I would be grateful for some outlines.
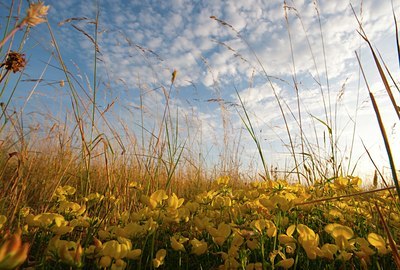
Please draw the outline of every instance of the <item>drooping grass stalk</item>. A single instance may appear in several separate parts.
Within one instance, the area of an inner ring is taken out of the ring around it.
[[[94,62],[93,73],[93,93],[92,104],[91,125],[91,132],[90,145],[91,143],[93,138],[93,134],[95,123],[96,104],[97,90],[97,62],[98,46],[97,48],[98,40],[98,33],[99,13],[99,7],[97,7],[97,9],[96,18],[94,23],[95,27],[94,36],[94,47],[95,45],[94,51],[93,64]],[[97,1],[97,5],[99,4]]]
[[[301,24],[313,61],[313,63],[316,73],[316,81],[319,87],[323,104],[325,120],[321,122],[326,123],[325,127],[326,126],[332,127],[331,130],[332,131],[336,130],[336,120],[335,123],[335,128],[333,128],[333,120],[331,107],[330,92],[330,87],[327,64],[327,61],[325,49],[325,44],[320,16],[317,1],[313,1],[315,10],[317,15],[319,28],[320,37],[324,61],[324,69],[326,80],[326,85],[328,98],[328,102],[326,100],[322,83],[316,62],[314,53],[309,40],[307,31],[304,25],[300,14],[296,8],[288,5],[285,0],[284,4],[285,18],[287,22],[287,27],[289,27],[287,16],[287,10],[294,11],[295,15],[299,20]],[[338,138],[335,138],[335,132],[328,133],[330,151],[331,153],[328,162],[332,164],[331,166],[334,177],[337,177],[339,172],[338,167],[339,169],[340,164],[337,164],[337,154],[336,143]],[[304,155],[304,151],[300,151],[303,158],[304,167],[308,174],[310,169],[305,165]],[[307,135],[303,133],[299,135],[301,135],[302,143],[302,147],[304,144],[304,137]],[[301,131],[302,133],[301,120],[300,118],[298,122]],[[311,159],[312,166],[315,167],[315,163],[313,159]],[[298,87],[295,83],[296,91],[298,91]],[[318,136],[316,136],[316,141],[318,145]],[[291,38],[289,35],[289,40],[291,43]],[[326,177],[325,173],[322,177]],[[292,56],[292,62],[293,60],[293,54]],[[301,115],[297,116],[301,118]],[[298,105],[299,109],[301,107]]]
[[[333,121],[330,112],[329,114],[331,105],[330,100],[328,106],[326,101],[321,78],[320,77],[319,70],[316,61],[315,54],[310,42],[309,36],[305,27],[301,16],[297,9],[293,6],[289,6],[285,0],[284,5],[285,18],[287,27],[289,34],[289,41],[290,43],[294,74],[292,77],[296,76],[294,58],[292,46],[292,42],[290,32],[290,28],[287,11],[293,11],[296,17],[298,18],[304,33],[305,37],[313,63],[316,75],[315,80],[317,83],[320,90],[323,106],[325,118],[325,122],[330,126]],[[315,175],[313,172],[321,169],[316,167],[315,158],[316,156],[312,146],[307,138],[307,134],[304,132],[302,123],[301,114],[296,117],[300,119],[298,121],[294,115],[293,116],[300,128],[301,148],[301,154],[303,161],[303,166],[306,172],[309,177],[313,176],[315,180]],[[322,27],[319,15],[319,9],[316,2],[314,1],[315,10],[316,10],[319,21],[319,26],[324,57],[325,69],[325,73],[327,74],[326,56],[324,48],[324,39],[322,33]],[[330,136],[330,142],[332,155],[334,158],[329,159],[335,161],[335,155],[333,143],[334,144],[333,133]],[[298,86],[295,82],[295,87],[298,103],[297,108],[301,109],[299,102],[300,100],[298,92]],[[307,166],[305,157],[311,160],[311,169]],[[333,172],[336,176],[336,166],[335,162],[331,162],[333,166]],[[319,141],[318,136],[315,136],[316,143],[319,151]],[[327,76],[327,80],[328,96],[329,94],[329,79]],[[308,149],[309,153],[305,153],[304,148],[305,143]],[[326,173],[320,174],[320,177],[326,178]],[[311,181],[311,179],[306,178],[307,181]]]
[[[295,152],[295,148],[294,144],[286,116],[283,110],[283,107],[280,99],[273,84],[270,76],[267,72],[265,68],[257,54],[254,50],[252,46],[248,43],[246,39],[242,37],[242,35],[231,25],[221,20],[214,16],[209,17],[225,27],[227,27],[233,31],[234,31],[236,35],[249,49],[261,69],[262,73],[265,77],[271,88],[276,101],[277,101],[279,109],[283,119],[288,137],[290,146],[290,148],[293,159],[297,159]],[[298,173],[297,178],[298,176],[298,180],[300,183],[300,176]],[[263,164],[264,168],[267,164]]]
[[[44,76],[46,72],[51,60],[53,57],[54,56],[50,55],[48,61],[47,61],[45,66],[43,70],[39,76],[36,82],[25,101],[21,109],[21,117],[27,104],[31,98],[40,82],[43,80],[43,76]]]
[[[216,92],[217,98],[208,100],[210,102],[214,102],[218,103],[220,111],[222,121],[223,135],[223,142],[222,157],[220,161],[221,162],[220,166],[222,171],[228,171],[229,166],[228,161],[229,157],[229,153],[228,149],[229,145],[229,117],[225,102],[221,95],[221,90],[219,86],[218,82],[210,65],[207,60],[203,57],[201,57],[202,62],[204,63],[209,73],[211,74],[213,83],[213,90]],[[222,42],[216,42],[223,46],[227,47],[228,50],[234,50]],[[243,57],[240,58],[246,61]]]
[[[95,125],[95,117],[97,105],[96,106],[97,88],[97,69],[98,37],[98,33],[99,15],[100,9],[99,11],[99,6],[97,6],[96,18],[94,23],[95,27],[94,34],[94,55],[93,64],[94,62],[93,71],[93,84],[92,89],[93,93],[92,100],[91,125],[89,143],[90,149],[87,154],[88,156],[87,160],[86,177],[86,181],[85,194],[89,193],[91,188],[91,177],[90,172],[92,156],[92,152],[93,148],[92,149],[94,131]],[[110,183],[108,180],[108,186]],[[97,5],[99,5],[98,1]],[[110,188],[110,186],[107,187]]]
[[[361,63],[357,53],[356,52],[356,56],[364,78],[365,83],[367,87],[369,94],[373,107],[379,126],[384,142],[386,151],[388,156],[390,166],[394,183],[396,188],[397,193],[400,199],[400,187],[398,179],[395,165],[389,141],[386,132],[380,113],[379,109],[374,96],[370,89],[370,88]]]
[[[98,54],[100,53],[98,42],[99,7],[97,8],[96,18],[94,22],[95,28],[94,38],[93,38],[83,30],[73,25],[74,28],[85,35],[94,44],[94,56],[93,79],[92,95],[86,92],[82,85],[69,73],[63,61],[51,30],[50,29],[51,36],[55,44],[59,62],[66,77],[72,95],[71,100],[72,107],[74,110],[74,115],[81,138],[82,152],[82,159],[86,168],[86,172],[82,182],[82,187],[87,195],[92,187],[90,171],[92,156],[92,152],[94,148],[93,144],[97,144],[97,140],[104,139],[107,141],[107,148],[113,155],[114,151],[105,134],[95,136],[95,130],[98,131],[96,124],[96,111],[114,137],[121,148],[123,153],[126,151],[120,136],[105,117],[105,113],[112,107],[114,103],[112,103],[102,112],[97,105],[98,80],[97,71]],[[82,98],[78,93],[73,84],[72,81],[73,78],[85,94],[91,105],[90,113],[86,106],[83,106],[83,112],[80,111],[80,104],[85,104]],[[84,114],[90,115],[90,123],[89,136],[87,139],[86,137]],[[69,22],[72,20],[67,20],[63,22]]]
[[[331,104],[330,89],[330,85],[328,73],[327,62],[325,46],[324,37],[322,27],[321,19],[319,11],[319,7],[317,5],[317,1],[314,1],[315,9],[317,14],[319,29],[320,29],[319,34],[320,32],[321,44],[323,53],[324,63],[324,69],[325,73],[326,83],[328,98],[328,107],[325,103],[325,101],[323,98],[324,104],[324,108],[325,112],[326,122],[331,128],[332,126],[332,113]],[[334,142],[335,142],[333,133],[330,133],[329,136],[331,150],[332,158],[332,167],[334,175],[336,178],[338,175],[336,163],[336,151]],[[322,96],[324,96],[322,92],[322,87],[320,87]]]
[[[360,76],[358,76],[357,89],[357,95],[355,109],[356,107],[354,118],[352,119],[353,118],[349,115],[350,120],[351,118],[353,123],[353,127],[351,141],[350,145],[349,156],[347,166],[347,174],[349,175],[353,175],[354,170],[356,169],[356,164],[354,167],[352,171],[350,173],[350,167],[352,163],[353,154],[355,142],[356,134],[357,122],[358,112],[360,97]]]
[[[238,112],[240,119],[241,117],[242,122],[245,126],[246,129],[250,135],[252,139],[256,145],[259,156],[264,170],[265,178],[267,181],[271,180],[270,174],[269,172],[267,163],[264,157],[264,156],[260,142],[253,128],[251,120],[249,116],[246,108],[242,100],[238,91],[236,89],[236,93],[240,102],[240,105],[244,113],[244,117],[239,113]]]
[[[389,191],[396,188],[395,186],[391,186],[387,187],[378,189],[363,191],[355,193],[337,196],[332,197],[332,196],[324,198],[314,200],[310,201],[300,202],[302,203],[297,203],[294,205],[298,206],[312,204],[317,204],[323,202],[339,200],[345,198],[351,198],[359,196],[363,196],[367,194],[374,194],[378,192],[385,191]]]
[[[296,93],[296,97],[298,114],[298,120],[300,132],[301,153],[304,153],[304,144],[302,119],[300,101],[299,91],[296,70],[295,60],[291,34],[289,21],[286,7],[287,7],[286,1],[284,1],[284,9],[286,25],[288,33],[290,48],[292,63],[292,73],[293,85]],[[299,170],[299,166],[297,160],[297,158],[294,158],[295,168],[296,171],[298,176],[298,181],[300,184]],[[306,156],[302,155],[302,163],[305,164],[305,157]],[[294,148],[293,150],[293,156],[297,155],[294,152]]]
[[[52,42],[56,51],[57,60],[61,66],[62,71],[64,72],[65,78],[69,87],[71,95],[71,104],[73,111],[73,113],[80,136],[82,148],[82,158],[84,162],[87,169],[88,169],[88,164],[87,157],[86,153],[90,153],[89,147],[86,142],[85,136],[84,125],[80,108],[79,96],[72,81],[70,74],[66,65],[65,64],[59,48],[58,43],[55,37],[51,27],[49,23],[47,23]],[[81,185],[82,192],[87,190],[86,180],[85,185]]]

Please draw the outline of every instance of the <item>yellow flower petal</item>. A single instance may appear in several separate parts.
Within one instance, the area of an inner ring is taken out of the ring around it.
[[[283,269],[288,269],[292,267],[294,263],[294,259],[292,258],[287,258],[289,259],[284,259],[280,261],[276,264],[275,265],[275,266],[285,268]]]
[[[204,254],[207,250],[208,246],[206,242],[203,240],[199,241],[198,239],[194,238],[194,239],[190,241],[190,242],[192,246],[192,250],[191,252],[196,255],[200,255]]]
[[[376,247],[381,247],[386,246],[386,243],[382,236],[379,235],[375,233],[370,233],[367,238],[369,243],[372,245]]]

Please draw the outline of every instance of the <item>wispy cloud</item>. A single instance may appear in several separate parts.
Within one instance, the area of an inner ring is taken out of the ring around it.
[[[224,124],[219,106],[211,106],[205,101],[213,98],[238,103],[235,90],[239,92],[259,129],[272,131],[259,135],[277,144],[282,144],[281,140],[286,137],[281,114],[266,75],[270,76],[277,95],[281,100],[290,131],[299,134],[299,103],[304,127],[318,126],[318,136],[322,136],[325,127],[319,125],[312,116],[325,120],[326,114],[336,113],[334,105],[343,89],[340,105],[336,111],[338,126],[349,129],[349,115],[354,116],[356,111],[358,115],[357,135],[372,145],[376,143],[364,136],[367,131],[379,136],[377,129],[369,130],[366,114],[371,116],[363,102],[367,101],[366,91],[360,90],[359,108],[355,108],[358,90],[358,65],[354,58],[354,51],[360,49],[367,60],[369,53],[356,31],[358,27],[348,1],[287,1],[287,22],[283,1],[192,1],[184,0],[162,1],[100,1],[99,43],[101,64],[100,71],[101,77],[109,76],[116,96],[120,95],[120,105],[139,104],[140,94],[144,106],[152,109],[154,115],[159,115],[165,102],[160,85],[168,89],[172,70],[178,70],[178,78],[175,83],[176,99],[171,105],[179,109],[183,115],[196,114],[203,129],[202,136],[220,137]],[[393,39],[393,22],[390,2],[368,0],[351,2],[370,38],[378,43],[382,40]],[[64,52],[69,57],[77,56],[90,69],[93,62],[93,44],[83,35],[66,24],[57,28]],[[95,18],[98,7],[90,1],[76,1],[53,2],[50,16],[56,14],[63,19],[74,17],[88,17],[86,21],[72,22],[92,36],[95,28],[89,22]],[[233,130],[240,129],[240,121],[233,107],[228,107]],[[214,20],[209,17],[214,16],[232,26],[235,30]],[[383,50],[389,47],[385,41]],[[396,2],[395,11],[400,6]],[[245,144],[250,140],[242,139]]]

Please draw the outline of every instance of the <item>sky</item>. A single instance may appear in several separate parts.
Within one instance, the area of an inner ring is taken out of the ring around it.
[[[173,116],[179,123],[179,143],[185,143],[185,153],[212,167],[221,158],[240,165],[241,169],[263,171],[255,143],[241,119],[247,113],[268,165],[283,170],[291,170],[294,165],[291,153],[291,143],[295,148],[299,162],[310,153],[321,162],[330,158],[329,128],[333,129],[336,159],[343,163],[344,173],[349,173],[356,164],[356,174],[369,177],[373,174],[374,168],[361,143],[365,144],[380,169],[388,170],[388,162],[381,135],[355,55],[355,50],[359,55],[371,88],[378,101],[398,168],[400,164],[399,124],[379,78],[369,50],[357,32],[358,24],[351,8],[353,7],[375,49],[379,51],[395,78],[399,76],[392,9],[392,3],[396,15],[400,17],[400,1],[284,1],[239,0],[225,1],[174,0],[170,1],[94,1],[84,0],[48,1],[44,4],[50,5],[48,20],[66,65],[75,78],[79,96],[93,96],[94,70],[98,87],[96,103],[114,128],[125,141],[149,140],[149,133],[142,130],[154,131],[159,124],[164,111],[166,94],[170,94],[169,106]],[[27,115],[52,115],[52,119],[62,119],[70,109],[71,91],[66,87],[61,88],[58,83],[66,77],[59,69],[60,65],[54,56],[55,48],[50,38],[48,27],[44,24],[32,29],[23,49],[33,67],[25,71],[25,81],[13,106],[24,109]],[[1,1],[1,20],[6,21],[5,7],[9,7],[12,1]],[[36,86],[28,80],[42,75],[43,81]],[[97,38],[98,49],[96,67],[93,38]],[[178,74],[171,85],[171,74],[175,69]],[[98,35],[94,34],[96,16],[98,20]],[[43,118],[26,118],[33,122]],[[240,105],[239,95],[246,111]]]

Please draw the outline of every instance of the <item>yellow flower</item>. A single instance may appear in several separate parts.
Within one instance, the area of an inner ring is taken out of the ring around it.
[[[167,202],[169,208],[174,209],[178,209],[183,203],[184,202],[184,198],[180,198],[180,200],[174,192],[168,199]]]
[[[77,216],[82,215],[86,210],[86,206],[84,205],[82,206],[74,202],[65,201],[61,201],[59,206],[58,209],[58,211],[62,213],[73,214]]]
[[[45,6],[44,3],[39,1],[40,2],[35,3],[31,3],[27,11],[27,14],[23,21],[25,23],[29,25],[30,26],[35,26],[46,21],[45,16],[46,16],[48,12],[49,6]]]
[[[331,209],[328,213],[324,213],[324,216],[330,220],[331,221],[333,221],[339,219],[341,221],[345,220],[343,215],[339,210],[335,209]]]
[[[236,233],[235,233],[232,240],[231,245],[231,246],[235,246],[239,247],[240,246],[244,243],[244,239],[240,234]]]
[[[80,227],[89,228],[90,226],[90,224],[85,217],[80,216],[80,217],[77,218],[70,221],[69,225],[72,227]]]
[[[231,229],[230,225],[224,223],[220,223],[222,224],[219,224],[218,229],[212,227],[208,228],[208,231],[211,235],[216,243],[221,246],[230,235],[231,233]]]
[[[295,238],[292,235],[296,228],[296,225],[292,225],[288,227],[286,231],[286,234],[280,234],[278,237],[279,242],[283,244],[294,243],[296,242]]]
[[[194,222],[197,229],[200,231],[204,230],[210,226],[212,226],[212,223],[210,222],[210,218],[207,217],[201,218],[197,216],[194,217]]]
[[[128,252],[126,257],[129,259],[134,260],[139,260],[142,252],[141,249],[135,249],[133,250],[132,250]]]
[[[254,250],[258,248],[259,247],[259,243],[258,239],[254,237],[251,237],[246,240],[246,245],[251,249],[249,250]]]
[[[333,244],[331,244],[327,243],[323,245],[318,253],[318,256],[329,259],[330,260],[334,260],[334,256],[338,251],[339,249],[337,245]]]
[[[99,230],[98,233],[97,233],[100,239],[103,240],[109,239],[111,236],[110,232],[103,230]]]
[[[110,266],[112,262],[112,258],[111,257],[106,255],[107,256],[102,256],[99,261],[99,266],[105,268]]]
[[[225,207],[230,207],[232,206],[232,202],[231,198],[224,196],[217,196],[213,199],[212,204],[212,205],[215,209],[219,209]]]
[[[347,261],[350,260],[353,254],[344,250],[340,251],[340,252],[337,258],[339,260]]]
[[[280,261],[276,264],[274,265],[277,267],[281,267],[285,269],[288,269],[292,267],[294,263],[294,259],[292,258],[286,258],[288,259],[284,259]]]
[[[167,196],[166,191],[161,189],[162,190],[158,190],[151,194],[150,197],[143,195],[142,195],[140,199],[142,203],[146,204],[148,206],[152,209],[155,209],[158,205],[162,203],[162,201],[168,199],[168,194]]]
[[[224,258],[224,264],[220,267],[223,269],[239,269],[241,265],[235,258],[228,255]]]
[[[367,237],[368,242],[372,245],[377,249],[379,254],[383,254],[383,255],[388,253],[392,251],[388,248],[387,247],[386,243],[382,236],[379,235],[375,233],[370,233]]]
[[[186,251],[184,247],[183,243],[187,242],[189,239],[178,235],[174,235],[174,236],[170,238],[171,244],[172,249],[176,251],[181,251],[185,252]]]
[[[195,254],[196,255],[201,255],[205,253],[207,251],[208,247],[207,243],[203,240],[199,241],[198,239],[194,238],[194,239],[190,241],[192,248],[191,253]]]
[[[82,266],[82,258],[83,250],[79,242],[77,245],[75,242],[70,242],[62,245],[59,251],[60,259],[65,263],[66,263],[71,266],[76,267],[78,268]]]
[[[19,212],[19,215],[24,218],[28,217],[27,216],[30,212],[31,208],[29,207],[22,207]]]
[[[191,201],[187,202],[185,205],[185,209],[186,207],[191,213],[195,213],[199,208],[200,207],[199,203],[195,202],[189,202]]]
[[[319,236],[311,229],[305,225],[303,224],[299,224],[296,229],[299,234],[298,240],[306,252],[308,258],[314,261],[317,257],[317,253],[319,249],[318,247],[319,241]]]
[[[63,262],[69,265],[74,267],[78,267],[82,266],[82,258],[83,250],[80,244],[73,241],[61,240],[59,235],[55,235],[49,242],[47,249],[47,253],[51,256],[58,256],[61,260]]]
[[[126,262],[121,259],[117,259],[111,266],[111,270],[124,270],[126,268],[127,264]]]
[[[0,230],[6,222],[7,221],[7,217],[3,215],[0,215]]]
[[[218,186],[224,186],[228,185],[230,181],[230,177],[228,176],[222,176],[218,178],[217,177],[216,181],[215,181]]]
[[[292,201],[290,200],[286,197],[282,195],[275,195],[270,198],[270,199],[274,204],[274,206],[281,210],[285,212],[289,210],[292,206],[294,204],[290,202]]]
[[[165,249],[162,249],[158,250],[156,254],[156,257],[157,258],[153,259],[153,265],[156,269],[157,268],[164,264],[164,260],[167,254],[167,253]]]
[[[274,250],[269,254],[270,260],[274,269],[274,266],[283,267],[281,268],[287,269],[293,266],[294,262],[294,259],[292,258],[286,258],[286,256],[282,251],[278,250]],[[278,255],[283,259],[276,264],[274,263],[275,259]]]
[[[22,244],[21,235],[21,230],[19,230],[8,238],[7,236],[5,241],[0,248],[0,269],[9,270],[17,268],[20,265],[26,260],[29,248],[29,244],[27,243]]]
[[[99,202],[103,200],[104,199],[104,195],[102,195],[98,193],[92,193],[88,195],[85,199],[85,201],[90,201]]]
[[[131,238],[137,237],[142,235],[145,233],[145,229],[144,226],[141,225],[136,222],[132,222],[128,224],[123,228],[126,237]]]
[[[366,239],[362,238],[356,238],[355,241],[359,246],[359,248],[361,251],[362,252],[369,257],[371,255],[375,254],[375,251],[373,250],[369,247],[369,243]]]
[[[43,213],[35,216],[31,214],[29,214],[26,218],[26,223],[30,226],[41,227],[45,227],[45,228],[53,225],[59,227],[63,225],[66,225],[67,223],[62,215],[53,213]]]
[[[73,231],[74,227],[66,225],[63,225],[59,226],[53,226],[51,229],[52,232],[57,235],[63,235],[69,233]]]
[[[294,232],[296,228],[296,225],[292,225],[288,227],[286,231],[286,234],[282,234],[278,235],[278,239],[280,243],[285,245],[286,253],[291,254],[292,254],[295,252],[296,248],[296,240],[292,235]]]
[[[178,209],[178,216],[180,220],[180,221],[187,222],[189,221],[190,217],[190,210],[186,207],[182,207]]]
[[[266,232],[268,236],[269,237],[275,237],[277,233],[277,229],[275,225],[272,221],[263,219],[259,220],[256,220],[252,222],[253,227],[260,233],[264,233],[263,232],[266,228]]]
[[[333,223],[335,224],[329,224],[325,227],[325,231],[331,234],[334,239],[336,244],[340,250],[345,250],[351,248],[351,246],[348,240],[352,238],[354,234],[351,228],[339,224]]]
[[[339,177],[334,180],[334,184],[337,189],[342,189],[346,188],[349,184],[349,179],[344,177]]]
[[[144,227],[145,231],[150,232],[151,232],[157,229],[158,225],[157,222],[156,222],[151,218],[149,219],[148,219],[144,225]]]
[[[113,240],[111,240],[103,244],[103,248],[100,253],[101,255],[106,256],[110,256],[111,258],[120,259],[126,257],[132,246],[132,245],[129,239],[118,237],[119,241]]]

